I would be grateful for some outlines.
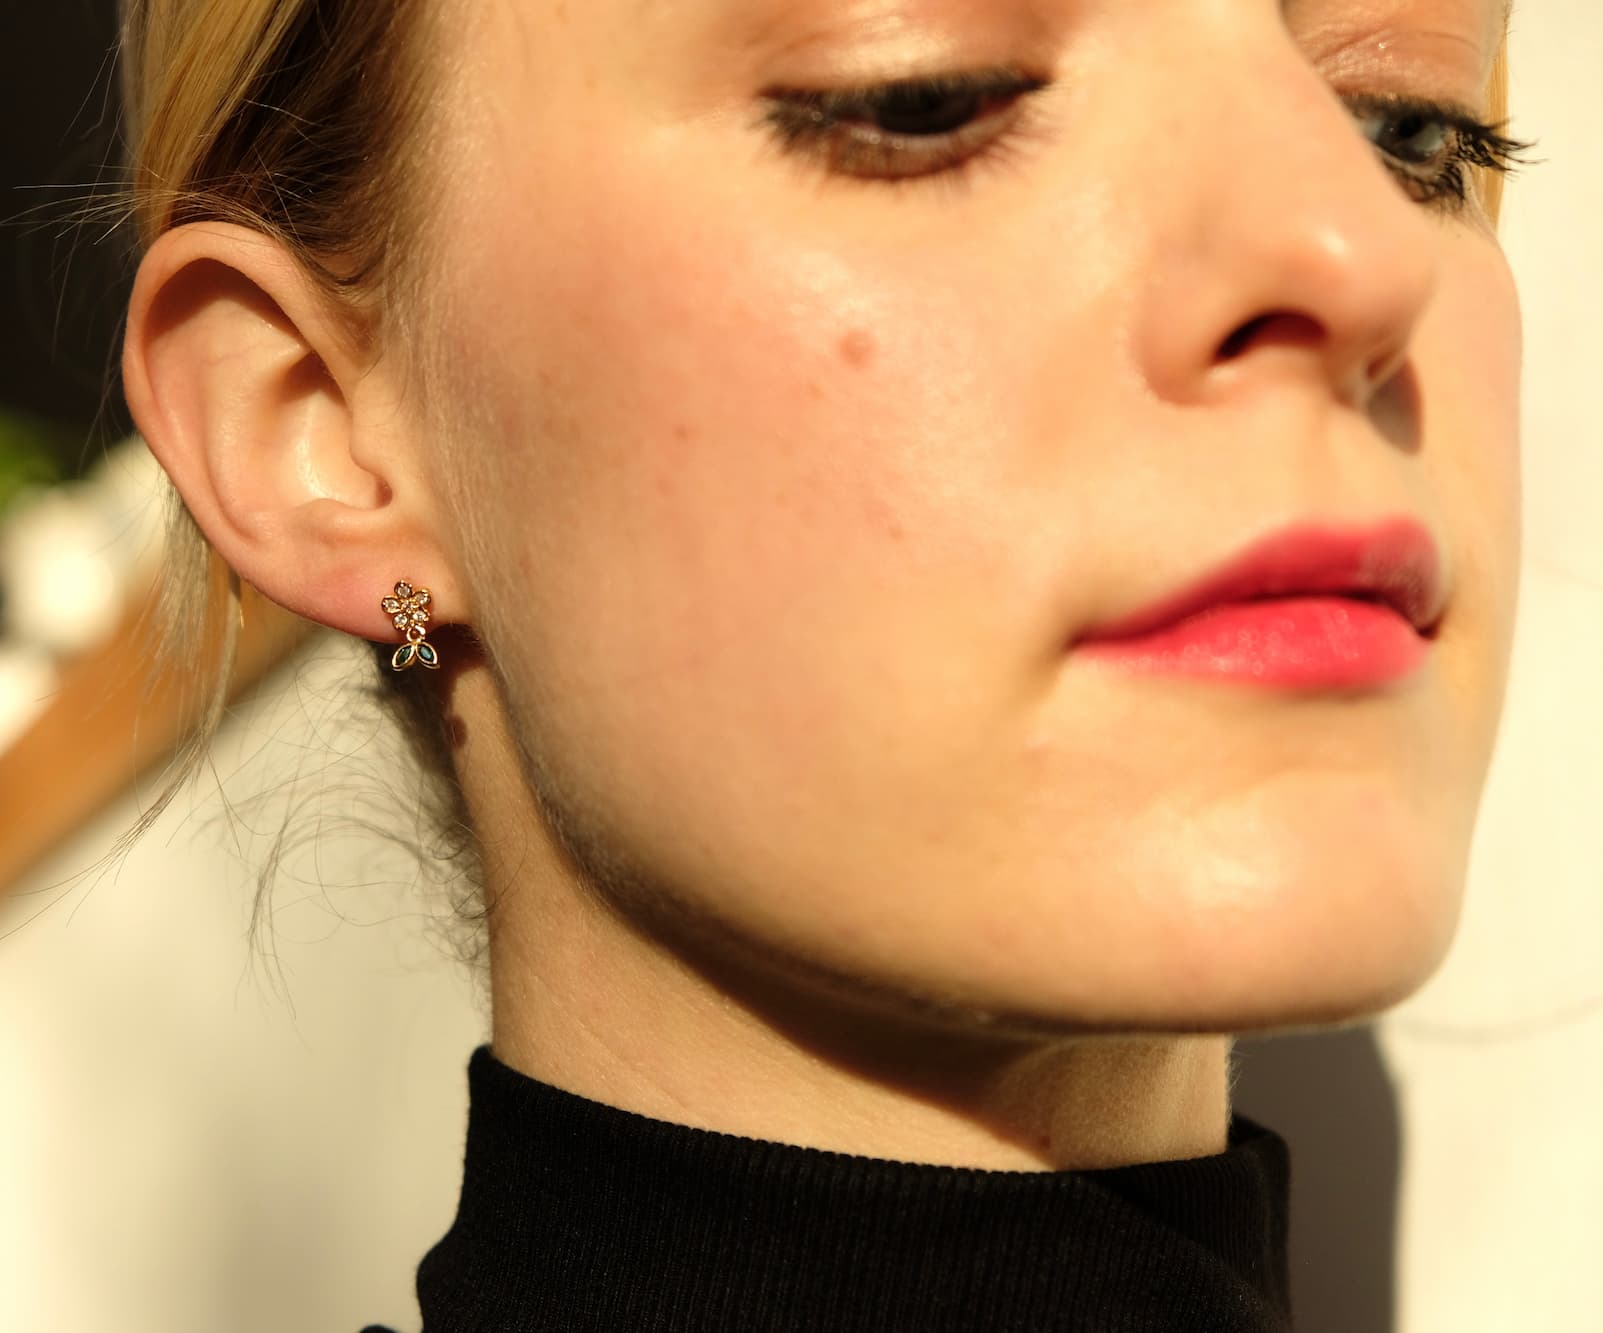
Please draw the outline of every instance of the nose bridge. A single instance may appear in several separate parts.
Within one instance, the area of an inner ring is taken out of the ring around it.
[[[1160,396],[1177,401],[1208,399],[1261,374],[1317,373],[1337,396],[1360,404],[1400,366],[1435,283],[1434,221],[1393,182],[1356,125],[1274,15],[1244,16],[1253,6],[1236,6],[1233,14],[1190,34],[1191,51],[1173,95],[1195,111],[1165,127],[1156,179],[1166,182],[1135,322],[1141,372]]]

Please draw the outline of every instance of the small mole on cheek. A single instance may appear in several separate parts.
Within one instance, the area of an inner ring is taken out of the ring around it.
[[[845,334],[839,345],[840,355],[847,364],[858,369],[866,369],[873,361],[877,349],[874,336],[864,329],[852,329]]]

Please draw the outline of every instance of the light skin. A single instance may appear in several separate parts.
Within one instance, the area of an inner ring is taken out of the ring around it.
[[[586,1096],[687,1125],[904,1160],[1017,1169],[1110,1165],[1218,1153],[1227,1142],[1229,1033],[1345,1022],[1376,1013],[1420,985],[1449,945],[1506,682],[1519,562],[1518,309],[1510,273],[1483,212],[1420,203],[1389,169],[1342,99],[1394,92],[1481,107],[1502,18],[1490,0],[1153,0],[953,2],[492,0],[449,24],[429,283],[438,307],[427,328],[456,381],[430,418],[391,356],[374,363],[278,247],[237,227],[200,223],[163,235],[143,263],[130,314],[125,376],[135,417],[208,535],[243,576],[290,609],[360,637],[387,636],[376,601],[401,576],[432,588],[436,621],[473,626],[441,680],[492,898],[493,1049],[513,1067]],[[1271,530],[1300,520],[1363,523],[1413,516],[1437,539],[1451,601],[1424,669],[1390,685],[1340,693],[1124,676],[1067,649],[1087,627],[1150,601]],[[818,88],[1007,63],[1048,82],[987,124],[1012,146],[968,172],[896,183],[829,173],[756,124],[774,88]]]

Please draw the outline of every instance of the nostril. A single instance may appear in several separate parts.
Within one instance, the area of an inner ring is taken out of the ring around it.
[[[1316,344],[1322,336],[1321,325],[1309,317],[1289,311],[1281,311],[1259,316],[1247,321],[1234,330],[1219,347],[1217,360],[1226,361],[1236,359],[1253,344],[1261,342],[1290,346],[1306,346]]]
[[[1259,317],[1240,326],[1228,336],[1219,349],[1218,359],[1222,361],[1232,360],[1241,354],[1255,335],[1257,330],[1266,322],[1267,317]]]

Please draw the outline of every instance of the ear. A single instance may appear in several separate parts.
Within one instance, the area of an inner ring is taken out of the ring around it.
[[[308,619],[366,639],[389,639],[396,633],[379,603],[401,579],[430,589],[435,623],[469,620],[453,558],[435,536],[439,514],[414,416],[403,410],[396,373],[371,359],[364,333],[275,239],[233,224],[205,222],[184,225],[161,235],[142,261],[131,298],[123,354],[124,387],[133,420],[213,546],[236,571],[271,600]]]

